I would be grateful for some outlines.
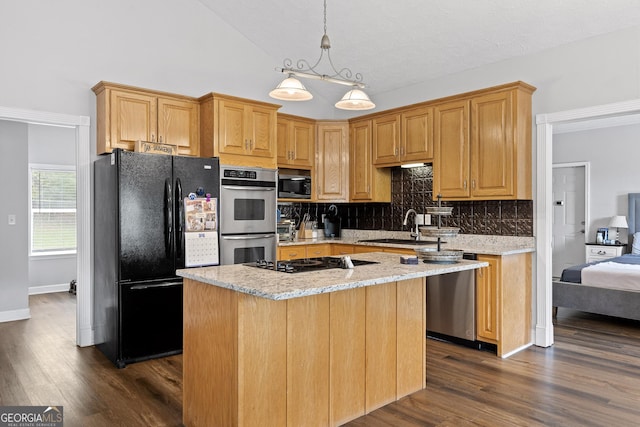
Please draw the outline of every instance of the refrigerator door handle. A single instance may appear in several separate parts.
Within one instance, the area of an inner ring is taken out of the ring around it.
[[[165,252],[167,258],[171,257],[171,252],[173,228],[173,206],[172,188],[170,180],[166,178],[165,183],[165,248]]]
[[[163,288],[176,286],[184,284],[181,282],[168,282],[166,283],[159,284],[155,284],[135,285],[130,287],[131,290],[142,290],[152,288]]]
[[[182,255],[183,235],[184,211],[184,205],[182,201],[183,198],[182,193],[182,187],[180,178],[176,178],[176,185],[175,200],[177,216],[175,225],[176,229],[176,250],[177,256],[179,259]]]

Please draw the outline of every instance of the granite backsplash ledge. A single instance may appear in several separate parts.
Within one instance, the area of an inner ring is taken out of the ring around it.
[[[436,206],[437,202],[432,200],[433,190],[433,180],[432,167],[428,165],[422,167],[405,169],[397,167],[392,169],[392,203],[336,203],[343,228],[368,230],[409,231],[413,218],[411,217],[407,226],[401,225],[407,210],[414,209],[419,213],[425,212],[427,207]],[[442,218],[442,226],[459,227],[462,234],[517,236],[533,236],[533,200],[498,200],[496,201],[475,201],[443,202],[443,206],[453,206],[452,216]],[[332,203],[319,203],[295,202],[278,204],[282,214],[297,221],[306,213],[310,213],[311,219],[320,222],[322,215],[327,212]],[[432,217],[432,224],[436,223],[436,217]]]

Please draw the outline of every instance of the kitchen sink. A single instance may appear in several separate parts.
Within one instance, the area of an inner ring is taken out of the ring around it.
[[[359,242],[368,243],[383,243],[392,244],[413,245],[428,245],[437,244],[437,241],[422,240],[406,239],[382,238],[378,239],[359,240]]]

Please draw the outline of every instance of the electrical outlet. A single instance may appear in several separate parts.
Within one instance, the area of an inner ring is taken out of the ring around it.
[[[12,214],[9,214],[8,217],[8,225],[16,225],[16,215]]]

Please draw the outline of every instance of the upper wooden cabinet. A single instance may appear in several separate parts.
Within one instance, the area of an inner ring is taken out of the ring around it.
[[[531,180],[531,95],[535,88],[521,82],[488,90],[466,98],[435,105],[435,120],[434,200],[440,193],[445,200],[475,199],[479,200],[502,199],[532,199]]]
[[[317,128],[315,182],[314,184],[316,191],[316,199],[320,201],[348,202],[349,163],[348,122],[317,121]]]
[[[432,162],[434,153],[433,146],[433,107],[423,106],[408,109],[393,113],[374,117],[372,121],[373,129],[373,162],[377,167],[397,166],[404,163],[419,162]]]
[[[350,137],[349,141],[350,151],[349,159],[350,163],[350,200],[356,202],[391,202],[391,170],[388,168],[384,169],[374,168],[372,160],[372,120],[363,120],[350,122]]]
[[[400,114],[395,113],[377,116],[372,119],[373,162],[376,166],[391,166],[399,163],[400,149]]]
[[[315,160],[315,120],[283,114],[277,114],[277,161],[278,167],[287,166],[294,166],[300,168],[309,169],[313,168]]]
[[[105,82],[101,82],[92,88],[97,97],[97,154],[108,153],[117,148],[133,151],[136,140],[165,143],[177,146],[179,155],[199,156],[199,104],[195,98],[165,93]]]
[[[470,131],[469,126],[470,104],[468,100],[453,101],[439,105],[435,108],[435,138],[434,185],[434,199],[439,194],[448,198],[465,198],[470,196],[470,187],[469,183],[470,165],[469,161],[470,155]]]
[[[219,157],[222,164],[257,167],[276,168],[277,120],[277,109],[281,106],[272,104],[213,93],[200,97],[201,149],[201,157]]]

